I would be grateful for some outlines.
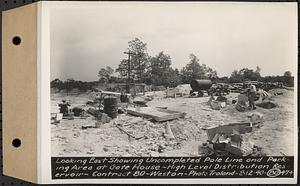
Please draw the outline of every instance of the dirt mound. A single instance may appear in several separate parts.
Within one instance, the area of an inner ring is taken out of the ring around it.
[[[198,123],[195,121],[191,119],[187,118],[188,119],[181,119],[170,122],[172,131],[174,135],[175,138],[178,142],[191,140],[198,139],[203,133],[203,131],[198,128]]]
[[[136,117],[126,116],[124,115],[121,120],[117,120],[115,123],[119,125],[127,132],[133,136],[141,140],[134,140],[133,138],[130,140],[135,141],[135,150],[130,152],[130,154],[140,156],[160,156],[164,152],[169,150],[180,149],[183,145],[191,140],[196,140],[205,136],[205,133],[201,130],[199,130],[197,122],[190,118],[184,119],[180,119],[167,122],[160,123],[156,122],[152,122],[142,118]],[[170,125],[171,130],[175,138],[176,139],[170,140],[165,137],[166,132],[165,127],[166,124]]]

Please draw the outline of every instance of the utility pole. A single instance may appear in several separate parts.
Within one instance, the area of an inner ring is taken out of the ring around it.
[[[126,52],[123,53],[128,55],[127,68],[127,81],[126,92],[129,93],[130,93],[130,89],[131,79],[130,75],[131,77],[131,63],[130,58],[131,60],[131,55],[132,55],[136,54],[134,53],[129,50],[130,51]]]
[[[138,53],[139,69],[139,83],[141,83],[142,75],[141,61],[141,57],[142,57],[141,53]]]

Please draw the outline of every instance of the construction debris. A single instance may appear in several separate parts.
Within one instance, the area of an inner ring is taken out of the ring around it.
[[[72,112],[67,113],[69,114],[63,115],[63,118],[61,119],[74,120],[74,113]]]
[[[258,112],[254,112],[256,113],[251,113],[247,116],[250,118],[250,122],[255,123],[262,123],[263,121],[263,114],[262,114]]]
[[[271,109],[277,107],[277,104],[272,101],[263,101],[260,103],[256,103],[256,106],[267,109]]]
[[[242,145],[244,140],[243,141],[242,134],[247,133],[252,131],[252,123],[233,123],[231,124],[217,127],[209,129],[206,130],[208,138],[208,142],[210,143],[209,147],[213,150],[217,152],[220,151],[225,151],[232,154],[240,156],[244,155],[248,155],[249,149],[248,151],[248,146]],[[252,147],[251,150],[252,152]]]
[[[262,101],[263,100],[267,98],[271,98],[272,96],[273,95],[268,92],[262,89],[259,89],[257,92],[259,95],[261,99],[262,97]]]
[[[166,123],[165,126],[165,130],[164,137],[168,140],[174,140],[175,139],[174,135],[172,131],[169,123]]]
[[[170,97],[175,98],[179,96],[179,97],[183,97],[185,95],[189,95],[191,90],[192,90],[189,84],[184,84],[182,85],[178,85],[177,87],[173,88],[167,88],[166,93],[166,97]]]
[[[107,114],[100,112],[100,111],[93,108],[90,108],[86,111],[90,114],[93,115],[96,119],[102,123],[108,123],[112,120],[111,119]]]
[[[285,95],[288,91],[289,90],[283,89],[275,88],[277,89],[272,89],[268,91],[269,94],[275,96],[281,95]]]
[[[93,108],[89,108],[87,111],[88,113],[97,118],[98,118],[98,115],[102,113],[100,111]]]
[[[63,118],[63,114],[61,113],[51,113],[51,124],[56,124],[60,123],[60,122]]]
[[[94,126],[82,126],[81,128],[84,130],[89,128],[95,128]],[[97,127],[96,127],[97,128]]]
[[[207,102],[208,105],[211,105],[211,102],[214,101],[215,101],[215,99],[213,95],[212,94],[209,98],[209,100]]]
[[[77,117],[82,116],[85,110],[80,107],[75,107],[72,109],[72,113],[73,112],[75,117]]]
[[[159,122],[173,120],[179,118],[183,118],[185,115],[186,114],[182,112],[172,111],[167,109],[163,109],[150,107],[138,107],[134,108],[129,108],[127,109],[127,113],[135,116],[139,116],[152,119]]]
[[[212,95],[209,99],[209,101],[207,102],[211,107],[214,110],[219,110],[227,106],[226,105],[227,98],[222,96],[218,96],[216,100],[215,101],[213,96]]]
[[[144,136],[141,136],[137,137],[132,134],[131,134],[123,129],[121,126],[117,125],[115,125],[121,132],[126,134],[130,137],[137,140],[144,138]]]
[[[235,107],[238,111],[243,112],[247,109],[248,96],[247,98],[247,96],[243,94],[239,94],[238,97],[238,99]]]
[[[146,107],[148,106],[146,105],[148,101],[143,97],[136,97],[133,99],[133,103],[139,106]]]
[[[263,146],[265,152],[270,155],[282,153],[290,155],[294,148],[279,141],[280,137],[292,133],[286,121],[292,114],[291,109],[293,105],[293,92],[285,89],[281,92],[275,93],[263,91],[260,95],[267,98],[258,100],[256,104],[269,101],[280,106],[276,109],[270,110],[264,110],[258,107],[256,112],[248,110],[248,99],[246,94],[231,93],[230,95],[216,97],[209,97],[191,99],[187,96],[177,97],[183,95],[192,88],[188,85],[186,90],[182,90],[178,87],[171,89],[169,93],[173,91],[177,94],[165,99],[166,91],[148,92],[142,96],[129,97],[129,101],[123,96],[123,101],[119,100],[118,94],[106,93],[118,98],[117,107],[118,117],[112,120],[104,111],[104,101],[99,110],[99,102],[93,101],[91,95],[95,92],[89,92],[88,95],[82,94],[77,96],[56,94],[51,98],[53,102],[51,112],[55,113],[59,112],[58,104],[63,98],[71,103],[73,108],[64,121],[58,114],[51,114],[51,123],[62,123],[52,127],[53,134],[51,138],[55,155],[75,156],[80,153],[101,156],[130,156],[139,157],[152,156],[156,157],[163,156],[198,156],[221,155],[258,156],[262,154],[262,149],[255,145]],[[76,118],[83,118],[84,110],[80,114],[81,109],[86,110],[90,117],[82,120]],[[274,141],[266,134],[274,133]],[[59,147],[62,143],[66,144],[63,149]],[[232,123],[237,121],[248,121],[240,123]],[[260,140],[260,136],[264,136],[264,140]],[[247,112],[241,114],[238,110]],[[89,144],[97,144],[96,147]],[[72,118],[76,120],[67,120]],[[262,122],[264,126],[260,127]]]
[[[227,98],[225,96],[221,95],[217,97],[216,100],[217,101],[222,102],[226,102],[227,100]]]
[[[216,101],[214,101],[214,100],[210,102],[210,105],[213,110],[220,110],[222,107],[220,102]]]

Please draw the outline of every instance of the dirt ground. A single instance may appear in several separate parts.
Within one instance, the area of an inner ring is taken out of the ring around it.
[[[246,135],[249,141],[262,148],[263,154],[275,156],[290,155],[294,155],[294,121],[294,114],[293,110],[294,102],[293,91],[283,90],[284,94],[272,97],[279,107],[268,109],[258,108],[254,111],[240,112],[236,110],[234,105],[230,104],[220,110],[212,110],[207,103],[209,97],[195,98],[184,97],[170,98],[165,98],[164,92],[151,92],[147,94],[155,98],[146,105],[153,107],[168,107],[170,110],[186,112],[185,118],[169,121],[168,122],[175,136],[175,140],[167,140],[164,136],[166,122],[159,123],[150,121],[146,119],[125,114],[119,114],[117,118],[106,124],[102,124],[100,128],[92,128],[82,129],[82,126],[95,126],[96,121],[93,115],[85,119],[63,120],[57,125],[52,124],[51,127],[52,156],[158,156],[199,156],[199,147],[208,140],[204,129],[237,122],[249,121],[247,117],[251,112],[258,112],[264,115],[264,121],[262,125]],[[92,99],[91,93],[87,94],[69,95],[56,93],[51,95],[52,112],[58,112],[58,104],[63,98],[71,103],[71,107],[80,106],[87,110],[86,102]],[[142,136],[142,139],[134,139],[130,137],[115,126],[117,124],[121,124],[123,129],[135,136]],[[234,99],[239,94],[233,93],[227,96],[229,100]]]

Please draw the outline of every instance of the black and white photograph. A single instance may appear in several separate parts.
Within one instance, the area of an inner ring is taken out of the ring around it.
[[[51,9],[50,20],[50,62],[51,112],[51,156],[56,157],[196,157],[224,156],[237,157],[295,156],[297,142],[296,138],[297,122],[296,118],[297,78],[297,24],[296,7],[288,4],[246,3],[184,3],[116,2],[112,3],[104,2],[89,7],[65,6]]]

